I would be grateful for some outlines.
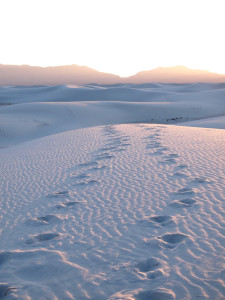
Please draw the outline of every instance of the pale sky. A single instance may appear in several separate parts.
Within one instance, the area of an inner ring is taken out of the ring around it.
[[[107,0],[0,0],[0,64],[26,64],[42,66],[68,65],[72,64],[85,65],[101,71],[126,76],[134,74],[139,71],[152,69],[161,66],[167,66],[184,65],[191,68],[203,69],[220,73],[225,73],[225,44],[224,40],[225,22],[225,0]]]

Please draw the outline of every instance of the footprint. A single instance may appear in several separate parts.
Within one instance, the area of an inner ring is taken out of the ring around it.
[[[116,146],[108,146],[106,147],[100,148],[99,151],[106,151],[113,150],[117,148]]]
[[[161,136],[160,135],[159,133],[155,133],[153,134],[148,136],[149,139],[154,139],[156,136],[157,138]]]
[[[160,149],[163,151],[168,151],[169,149],[169,148],[162,146]]]
[[[73,184],[76,186],[81,186],[92,185],[100,182],[96,180],[87,180],[89,181],[84,181]]]
[[[56,205],[56,208],[59,209],[73,206],[78,203],[80,202],[74,201],[68,201],[70,202],[66,202]]]
[[[63,198],[69,196],[69,191],[59,191],[61,192],[56,192],[52,194],[50,194],[46,197],[51,198]]]
[[[144,128],[144,130],[149,131],[154,131],[155,129],[151,127],[147,127],[147,128],[144,126],[139,126]]]
[[[167,223],[171,223],[172,219],[172,217],[171,216],[163,215],[161,216],[154,216],[149,218],[150,220],[158,224],[163,225],[163,226],[169,224]]]
[[[180,171],[176,172],[173,174],[173,176],[184,177],[188,176],[188,174],[184,172]]]
[[[144,137],[144,139],[149,141],[149,144],[160,144],[161,146],[161,142],[159,138],[158,137],[154,138],[151,136],[146,136],[148,137]]]
[[[187,238],[187,235],[179,233],[174,233],[170,234],[164,234],[164,235],[148,239],[146,238],[145,237],[144,241],[146,244],[147,245],[152,246],[156,248],[167,249],[173,249],[179,244],[186,238]]]
[[[194,190],[191,188],[186,188],[188,187],[184,188],[178,189],[176,193],[174,194],[183,195],[191,195],[195,194]]]
[[[157,259],[153,258],[149,258],[149,259],[142,261],[141,261],[134,266],[138,269],[139,272],[148,272],[154,270],[160,266],[160,262]]]
[[[113,137],[108,139],[108,144],[107,142],[108,145],[113,144],[117,144],[121,142],[121,138],[117,137]]]
[[[182,207],[180,208],[185,207],[190,207],[197,202],[195,201],[197,200],[190,199],[186,198],[188,199],[178,200],[176,200],[172,202],[171,202],[170,206],[175,207],[179,207],[177,208]]]
[[[167,150],[165,147],[158,147],[158,150],[156,151],[159,151],[164,154]]]
[[[49,232],[51,233],[46,233],[40,234],[35,236],[35,239],[40,242],[45,241],[47,241],[58,238],[59,236],[60,238],[60,234],[54,233],[53,233]]]
[[[154,152],[149,154],[152,155],[157,156],[158,155],[162,155],[165,153],[160,149]]]
[[[97,162],[98,161],[108,159],[114,158],[114,155],[106,154],[102,154],[104,155],[98,155],[94,156],[97,158],[95,158]]]
[[[81,182],[76,183],[73,185],[78,186],[83,186],[87,184],[85,181],[83,181]]]
[[[171,234],[166,234],[162,236],[161,236],[157,238],[163,242],[163,243],[168,244],[164,246],[168,246],[168,248],[173,248],[170,246],[175,246],[180,243],[186,238],[187,238],[187,235],[179,233],[175,233]]]
[[[162,271],[161,270],[157,270],[153,272],[149,272],[147,276],[148,279],[155,279],[164,275]]]
[[[186,164],[181,164],[176,167],[178,169],[184,169],[188,167]]]
[[[126,142],[126,140],[122,141],[123,142],[119,145],[122,147],[127,147],[131,145],[130,143]],[[129,141],[128,139],[127,141]]]
[[[45,215],[47,216],[39,217],[38,216],[37,220],[48,223],[53,222],[55,222],[60,220],[62,219],[54,215]]]
[[[12,292],[16,290],[16,288],[14,287],[10,287],[8,284],[2,283],[0,285],[0,298],[6,297],[8,295]]]
[[[172,158],[168,158],[164,160],[163,159],[162,163],[176,163],[177,162],[176,159]]]
[[[125,148],[121,148],[119,149],[115,149],[114,152],[122,152],[127,150]]]
[[[85,179],[90,177],[90,174],[84,173],[81,174],[76,176],[72,176],[73,179]]]
[[[152,144],[147,144],[146,147],[148,149],[156,148],[160,148],[162,146],[161,143],[150,143]]]
[[[106,145],[107,146],[113,146],[118,147],[120,144],[120,140],[118,141],[108,141]]]
[[[204,184],[212,183],[213,181],[210,180],[206,178],[202,177],[197,177],[192,180],[193,183]]]
[[[68,207],[72,206],[78,203],[77,201],[68,201],[70,202],[65,202],[64,205]]]
[[[121,140],[122,142],[126,142],[130,140],[130,138],[128,137],[122,137]]]
[[[89,172],[93,172],[108,168],[108,167],[104,165],[102,166],[97,166],[90,169],[89,168]]]
[[[166,300],[175,299],[175,297],[173,293],[161,291],[147,290],[149,291],[142,291],[137,294],[134,299],[139,300]]]
[[[170,216],[164,215],[162,216],[156,216],[148,217],[143,220],[140,221],[140,223],[146,226],[150,226],[152,225],[156,227],[166,226],[170,225],[174,223],[173,218]]]
[[[146,147],[146,149],[152,149],[156,148],[155,144],[147,144]]]
[[[48,241],[59,238],[60,236],[61,235],[57,233],[47,232],[49,233],[44,233],[33,236],[33,238],[28,239],[26,242],[26,244],[33,244],[35,243]]]
[[[101,152],[103,153],[94,154],[95,157],[103,157],[109,155],[109,152]]]
[[[62,220],[63,219],[59,217],[54,215],[46,215],[46,216],[34,218],[27,220],[25,223],[29,225],[49,225],[49,224],[57,222]]]
[[[82,163],[77,166],[86,167],[92,166],[96,166],[99,164],[95,161],[91,161],[91,162]]]
[[[178,158],[180,156],[177,154],[171,153],[170,155],[169,153],[167,157],[170,158]]]

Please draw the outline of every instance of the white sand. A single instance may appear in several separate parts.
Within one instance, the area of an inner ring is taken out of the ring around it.
[[[208,118],[200,120],[190,121],[182,123],[179,123],[179,125],[186,126],[196,127],[209,128],[225,129],[225,116],[221,116],[221,117]]]
[[[99,125],[129,123],[138,123],[142,122],[151,123],[161,123],[168,124],[187,121],[216,117],[225,115],[225,88],[224,84],[201,84],[179,85],[157,84],[127,85],[101,86],[97,85],[75,86],[65,86],[15,87],[0,87],[0,104],[17,104],[15,105],[7,105],[0,108],[0,147],[5,147],[44,136],[69,130]],[[185,123],[185,125],[205,127],[224,128],[224,119],[217,119],[216,121],[195,123]]]
[[[152,117],[156,123],[180,115],[188,120],[223,113],[222,91],[217,90],[219,96],[210,103],[209,94],[205,105],[201,98],[197,101],[177,101],[173,103],[149,103],[110,101],[62,103],[24,103],[0,108],[0,121],[1,143],[0,156],[0,206],[1,210],[0,239],[0,298],[7,299],[158,299],[225,299],[225,208],[224,204],[225,194],[224,178],[225,174],[225,131],[221,129],[209,129],[181,126],[153,124],[132,124],[112,125],[107,124],[149,121]],[[211,121],[218,128],[223,128],[224,117]],[[166,86],[174,92],[181,86]],[[202,126],[211,122],[201,120]]]

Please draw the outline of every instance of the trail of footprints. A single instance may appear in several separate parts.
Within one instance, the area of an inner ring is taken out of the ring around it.
[[[160,138],[161,125],[160,128],[156,127],[144,128],[148,131],[152,131],[150,135],[144,138],[145,142],[147,141],[146,145],[146,149],[151,151],[149,154],[153,156],[163,157],[160,162],[163,164],[169,164],[173,165],[175,164],[173,176],[176,177],[188,177],[186,171],[188,167],[186,164],[178,163],[179,155],[176,153],[167,153],[171,150],[163,145]],[[147,245],[155,246],[164,249],[173,249],[188,238],[188,236],[179,232],[169,233],[161,235],[145,241]],[[174,191],[173,195],[174,200],[168,205],[173,208],[189,208],[198,202],[193,198],[196,194],[196,190],[187,186]],[[155,279],[163,275],[163,272],[160,263],[157,259],[152,257],[138,263],[134,267],[134,272],[146,273],[148,279]],[[169,227],[174,224],[174,216],[164,215],[156,215],[147,217],[143,220],[141,220],[141,224],[145,226],[153,226],[160,229],[166,226]],[[160,292],[149,291],[139,292],[136,299],[168,299],[170,295],[165,295]],[[202,177],[196,177],[189,182],[196,185],[200,184],[208,184],[214,181]]]
[[[101,148],[97,150],[92,153],[92,160],[81,163],[76,166],[76,170],[78,170],[80,174],[73,175],[69,178],[72,180],[71,191],[70,190],[57,191],[54,193],[45,196],[49,199],[53,199],[55,203],[58,199],[58,202],[55,206],[56,209],[66,210],[71,208],[75,208],[79,203],[79,201],[71,201],[71,192],[75,188],[77,188],[97,184],[101,181],[92,178],[93,172],[98,172],[108,167],[107,161],[109,161],[115,157],[116,152],[120,152],[125,151],[129,145],[129,138],[124,135],[120,135],[117,130],[115,130],[113,126],[106,126],[102,128],[102,133],[106,138],[105,144]],[[33,218],[29,219],[24,223],[29,226],[31,225],[35,226],[53,225],[58,222],[65,221],[63,214],[59,215],[55,214],[48,214],[44,216],[40,216]],[[30,245],[35,245],[39,243],[48,242],[52,240],[59,239],[61,236],[61,234],[49,231],[40,233],[31,236],[25,240],[25,244]]]
[[[163,275],[163,271],[161,269],[161,264],[157,259],[153,257],[139,262],[135,265],[134,271],[140,273],[145,273],[148,279],[155,279],[162,276]]]
[[[125,151],[129,145],[129,137],[119,135],[113,126],[104,126],[103,133],[106,137],[106,141],[103,147],[92,153],[93,160],[82,163],[76,166],[76,170],[79,170],[79,174],[71,175],[72,184],[71,189],[84,187],[89,185],[98,184],[98,180],[92,178],[92,174],[108,168],[108,164],[115,156],[117,152]],[[187,176],[186,169],[189,167],[185,164],[179,164],[177,160],[180,156],[175,153],[167,153],[171,150],[160,142],[160,134],[163,126],[153,127],[143,127],[152,133],[144,138],[146,144],[146,148],[152,152],[148,153],[153,156],[162,157],[161,164],[176,164],[173,176],[178,177]],[[145,274],[147,279],[152,280],[159,278],[164,275],[163,267],[158,259],[154,257],[149,257],[148,259],[137,262],[133,267],[133,272]],[[173,249],[185,240],[188,236],[178,232],[173,233],[168,233],[154,238],[146,243],[151,245],[155,245],[163,249]],[[196,193],[193,188],[185,187],[176,191],[173,196],[175,198],[169,205],[174,208],[188,208],[194,205],[197,201],[193,198]],[[71,190],[64,190],[47,195],[47,199],[52,199],[59,202],[55,205],[55,209],[63,211],[64,210],[75,208],[80,203],[77,201],[71,201]],[[51,226],[58,222],[65,221],[63,214],[59,215],[55,214],[47,214],[44,216],[40,216],[29,219],[24,223],[30,226]],[[153,226],[156,228],[169,227],[174,224],[174,217],[166,215],[155,215],[146,218],[140,222],[146,226]],[[49,231],[35,234],[25,239],[25,245],[37,245],[40,243],[44,243],[61,238],[61,234]],[[164,292],[148,290],[140,292],[136,295],[136,299],[172,299],[171,295]],[[6,284],[0,284],[0,298],[6,296],[17,289]],[[201,184],[212,182],[206,178],[200,177],[192,179],[192,183]],[[6,251],[0,254],[0,265],[5,262]]]
[[[77,201],[71,201],[71,191],[77,188],[96,184],[100,182],[92,178],[92,174],[108,168],[107,162],[113,159],[117,152],[125,151],[129,145],[129,138],[126,136],[122,136],[111,126],[105,126],[103,129],[103,133],[106,137],[106,141],[103,147],[92,153],[93,160],[78,164],[75,169],[79,171],[79,175],[72,175],[70,179],[72,179],[71,190],[57,191],[46,196],[47,199],[53,200],[53,202],[59,202],[54,207],[55,209],[63,211],[74,208],[80,203]],[[33,226],[38,229],[40,225],[49,227],[59,222],[65,221],[63,213],[59,215],[55,214],[47,214],[44,216],[39,216],[25,220],[25,225],[29,226]],[[62,234],[49,231],[38,233],[28,237],[24,241],[25,245],[37,246],[41,243],[45,243],[62,238]],[[0,284],[0,298],[4,297],[14,292],[18,289],[7,284]],[[0,252],[0,266],[8,261],[7,256],[7,252]]]

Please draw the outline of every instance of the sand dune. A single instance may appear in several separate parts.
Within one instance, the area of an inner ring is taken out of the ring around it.
[[[178,125],[184,126],[199,127],[206,128],[210,128],[225,129],[225,117],[223,116],[220,117],[208,118],[200,120],[190,121],[182,123],[181,123]]]
[[[132,124],[94,127],[70,131],[38,139],[32,142],[1,150],[1,190],[1,218],[0,288],[1,296],[11,299],[39,299],[41,295],[47,299],[196,299],[224,299],[225,288],[224,283],[224,250],[225,245],[224,232],[224,169],[224,144],[225,134],[223,130],[212,130],[163,125]]]
[[[8,86],[0,87],[0,104],[30,103],[31,102],[49,102],[98,101],[113,101],[136,102],[156,102],[193,101],[199,101],[201,100],[207,103],[210,101],[211,103],[218,98],[224,99],[225,85],[223,84],[210,84],[196,83],[194,84],[129,84],[107,85],[71,85],[49,86],[32,86],[28,87],[16,86]]]
[[[179,121],[209,117],[211,115],[216,115],[222,113],[221,109],[196,103],[141,103],[119,102],[94,102],[71,103],[66,102],[54,103],[35,103],[15,105],[4,107],[0,110],[1,121],[0,134],[1,138],[0,143],[1,148],[11,145],[16,144],[44,136],[64,131],[75,129],[108,124],[135,123],[145,122],[154,123],[173,123]]]
[[[204,84],[145,84],[104,86],[95,85],[77,86],[0,87],[0,141],[0,299],[81,299],[112,300],[127,299],[131,300],[186,299],[224,299],[225,291],[225,211],[224,207],[225,191],[224,181],[225,173],[225,130],[225,118],[224,85]]]
[[[59,132],[92,126],[111,124],[146,122],[151,123],[164,123],[168,124],[225,115],[225,90],[224,85],[212,84],[166,85],[160,84],[156,85],[148,84],[143,85],[126,85],[104,86],[95,85],[77,86],[52,86],[28,87],[4,87],[0,88],[0,104],[18,104],[16,105],[6,105],[0,109],[0,146],[4,147]],[[217,120],[213,127],[220,128],[224,128],[224,123],[222,119]],[[201,121],[198,126],[203,126]]]

